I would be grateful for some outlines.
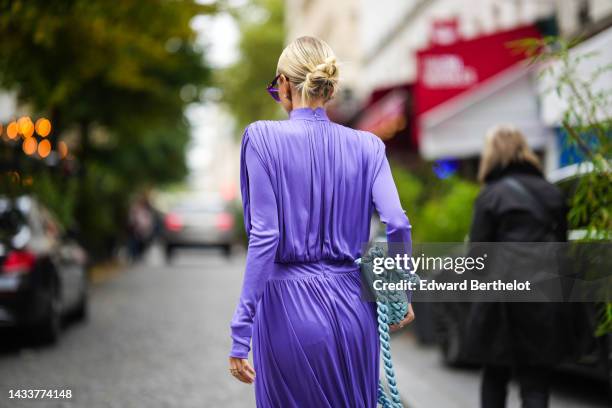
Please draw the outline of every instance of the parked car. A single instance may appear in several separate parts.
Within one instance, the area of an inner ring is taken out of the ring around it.
[[[230,203],[220,198],[199,194],[190,194],[184,197],[165,214],[164,223],[163,239],[165,247],[166,259],[170,261],[176,249],[190,247],[214,247],[222,249],[225,255],[229,256],[236,239],[234,231],[235,218]]]
[[[49,211],[34,198],[26,196],[14,198],[0,197],[0,327],[26,329],[35,339],[47,342],[56,342],[60,334],[62,319],[70,314],[79,319],[85,319],[87,312],[87,294],[86,253],[64,230]]]
[[[562,365],[561,369],[574,372],[607,382],[612,393],[612,334],[594,337],[599,321],[601,305],[596,303],[575,303],[575,317],[582,322],[580,332],[575,334],[579,343],[583,345],[584,353],[574,362]],[[471,363],[462,352],[467,330],[466,321],[471,305],[470,303],[433,303],[431,317],[444,363],[454,366],[468,365]],[[552,173],[547,177],[549,181],[557,185],[565,192],[568,197],[572,195],[581,176],[588,172],[593,171],[593,166],[587,164],[567,166]],[[587,231],[578,228],[568,231],[568,241],[576,241],[582,239]]]

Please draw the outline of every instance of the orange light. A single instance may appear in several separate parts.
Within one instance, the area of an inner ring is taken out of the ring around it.
[[[64,159],[68,154],[68,148],[67,144],[63,141],[60,141],[57,146],[57,151],[58,149],[61,158]]]
[[[41,136],[41,137],[45,137],[49,135],[51,131],[51,123],[48,119],[44,118],[41,118],[36,121],[36,126],[35,124],[37,134]]]
[[[42,158],[44,158],[48,156],[51,151],[51,144],[48,139],[43,139],[38,145],[38,155]]]
[[[32,134],[34,125],[33,125],[32,121],[29,117],[25,116],[23,116],[17,121],[19,129],[19,132],[23,134],[24,135]]]
[[[22,144],[22,148],[25,154],[30,155],[34,154],[37,150],[37,143],[36,139],[32,137],[25,138]]]
[[[15,139],[17,136],[19,131],[17,122],[11,122],[7,127],[7,136],[11,139]]]
[[[21,133],[22,133],[24,138],[28,138],[32,136],[34,132],[34,125],[30,123],[25,125],[21,128]]]

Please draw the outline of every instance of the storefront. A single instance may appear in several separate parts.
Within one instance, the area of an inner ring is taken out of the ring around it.
[[[373,91],[355,123],[355,127],[358,129],[372,132],[384,140],[390,152],[405,152],[415,149],[412,143],[412,100],[413,84],[399,84],[399,85],[382,88],[377,89]]]
[[[478,157],[482,148],[486,131],[493,125],[504,123],[514,124],[524,132],[532,148],[546,152],[545,156],[551,153],[550,142],[554,139],[550,130],[542,123],[539,112],[537,88],[533,70],[525,60],[525,54],[510,46],[513,41],[541,36],[534,26],[527,26],[472,39],[443,44],[435,43],[417,53],[417,78],[414,88],[414,110],[417,124],[414,136],[421,155],[427,160],[454,159],[466,159]]]

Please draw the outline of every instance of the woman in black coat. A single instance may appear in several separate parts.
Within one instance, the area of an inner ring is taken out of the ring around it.
[[[513,373],[518,378],[524,408],[547,407],[549,397],[549,378],[552,367],[564,359],[570,347],[566,337],[571,329],[565,305],[558,303],[474,303],[468,319],[467,355],[484,365],[481,392],[481,407],[486,408],[505,407],[507,385]],[[559,189],[544,179],[537,156],[531,151],[520,131],[510,126],[499,126],[489,132],[481,159],[479,177],[484,186],[476,201],[470,236],[471,242],[544,242],[565,241],[567,234],[567,210],[564,197]]]

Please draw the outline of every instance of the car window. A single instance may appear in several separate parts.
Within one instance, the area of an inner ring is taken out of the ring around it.
[[[184,202],[179,204],[174,208],[174,212],[185,213],[214,213],[223,212],[224,208],[223,204],[215,203],[200,203],[195,201],[193,202]]]

